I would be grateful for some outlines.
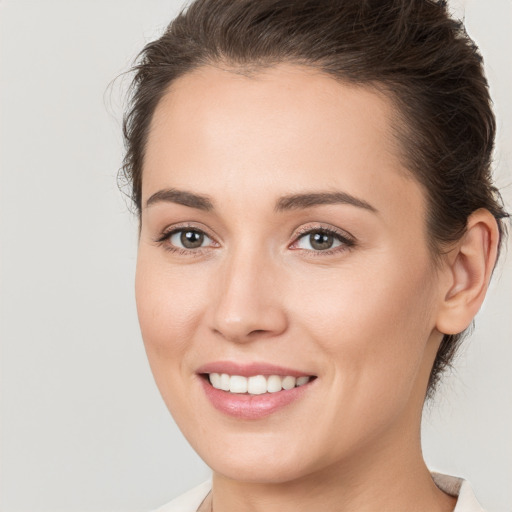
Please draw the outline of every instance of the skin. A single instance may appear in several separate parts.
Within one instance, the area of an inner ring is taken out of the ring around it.
[[[446,511],[453,510],[456,501],[436,488],[421,455],[420,422],[428,378],[443,333],[462,331],[470,322],[482,302],[495,258],[497,232],[494,220],[486,211],[477,211],[468,221],[468,234],[449,251],[437,268],[427,245],[425,193],[399,160],[400,151],[393,137],[393,107],[387,98],[368,88],[345,85],[315,71],[286,63],[248,77],[221,67],[203,67],[176,80],[157,107],[149,133],[143,176],[141,227],[136,280],[137,309],[147,354],[159,390],[184,435],[213,471],[213,506],[216,511]],[[235,419],[215,410],[206,397],[195,370],[203,364],[220,360],[273,363],[318,376],[301,399],[258,421]],[[343,192],[369,204],[375,211],[352,204],[323,204],[277,211],[276,204],[282,196],[308,193]],[[208,211],[167,200],[146,201],[156,193],[170,188],[208,197],[213,206]],[[314,249],[303,229],[333,228],[353,242],[338,242],[331,252]],[[166,232],[184,226],[207,233],[202,248],[179,249],[179,236],[162,240]]]

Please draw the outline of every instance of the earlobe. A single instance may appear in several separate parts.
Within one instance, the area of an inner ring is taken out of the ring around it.
[[[478,209],[468,219],[466,233],[451,252],[449,260],[442,300],[436,325],[437,329],[444,334],[458,334],[468,327],[482,305],[496,260],[499,237],[497,222],[490,212],[484,209]]]

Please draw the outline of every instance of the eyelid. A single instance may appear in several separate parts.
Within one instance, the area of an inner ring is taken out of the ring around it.
[[[183,254],[192,255],[190,254],[198,255],[210,247],[216,247],[220,246],[219,242],[216,239],[206,228],[190,222],[185,222],[183,223],[175,224],[165,227],[153,242],[159,245],[163,245],[168,251]],[[214,243],[209,245],[210,246],[199,247],[195,249],[189,249],[176,246],[170,243],[171,236],[182,231],[187,231],[185,230],[195,231],[204,235]]]
[[[300,250],[312,254],[316,256],[327,255],[348,250],[356,245],[356,238],[348,232],[336,227],[319,223],[315,223],[300,227],[293,235],[293,241],[288,247],[295,250]],[[319,250],[300,249],[292,246],[297,244],[300,239],[307,235],[316,232],[323,232],[335,237],[340,241],[342,245],[331,249]]]
[[[196,224],[188,222],[183,223],[173,224],[166,227],[162,230],[158,236],[156,242],[167,238],[171,235],[177,232],[187,230],[187,229],[197,231],[203,233],[211,238],[207,230],[201,227]]]
[[[287,245],[289,249],[301,251],[316,256],[328,255],[345,251],[350,249],[356,245],[356,241],[355,237],[346,231],[331,225],[327,225],[320,223],[314,223],[302,226],[294,231],[292,244]],[[200,255],[206,250],[213,247],[218,247],[221,245],[217,240],[215,236],[210,233],[209,229],[192,222],[182,223],[171,225],[162,230],[154,242],[165,247],[167,251],[188,255]],[[335,237],[342,244],[333,248],[324,250],[317,250],[305,249],[294,247],[302,237],[315,232],[323,232]],[[186,231],[187,229],[202,233],[213,242],[208,246],[190,249],[179,247],[170,243],[170,237],[175,234],[181,231]]]

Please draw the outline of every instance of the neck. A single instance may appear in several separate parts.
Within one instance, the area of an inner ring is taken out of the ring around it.
[[[426,512],[452,512],[455,506],[455,498],[448,496],[436,487],[423,461],[416,464],[401,464],[398,471],[390,471],[388,459],[388,469],[383,471],[364,467],[364,463],[359,464],[358,468],[349,472],[342,468],[329,468],[295,481],[275,484],[264,484],[236,481],[214,473],[211,509],[215,512],[303,512],[320,509],[324,512],[373,511],[382,510]]]
[[[396,512],[452,512],[457,501],[443,492],[435,485],[425,464],[421,452],[419,424],[411,436],[399,428],[393,429],[393,433],[379,438],[378,443],[374,443],[363,454],[359,452],[341,463],[309,474],[293,481],[273,483],[242,482],[214,473],[210,508],[215,512],[301,512],[316,510],[327,512],[369,511],[392,510]]]

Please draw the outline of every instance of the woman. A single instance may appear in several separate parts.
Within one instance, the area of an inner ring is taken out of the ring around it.
[[[495,123],[479,54],[460,24],[450,19],[443,2],[426,1],[198,0],[172,22],[163,36],[145,47],[136,66],[132,102],[124,124],[127,149],[124,169],[140,219],[136,293],[140,325],[153,375],[167,406],[187,439],[214,472],[210,482],[160,509],[164,511],[375,511],[481,511],[467,482],[429,472],[421,454],[420,431],[422,409],[482,303],[498,256],[506,215],[490,175]]]

